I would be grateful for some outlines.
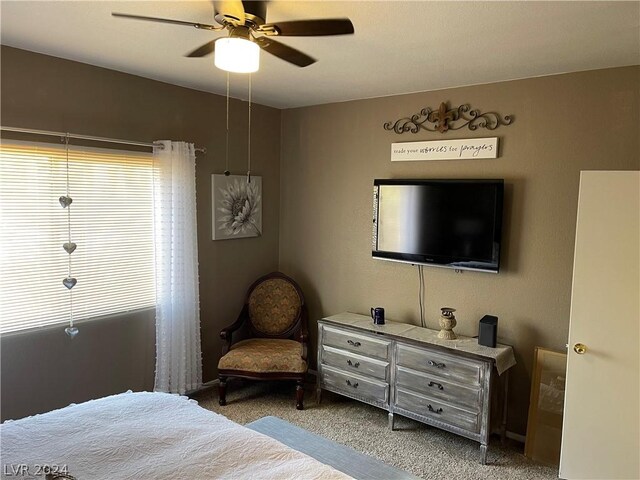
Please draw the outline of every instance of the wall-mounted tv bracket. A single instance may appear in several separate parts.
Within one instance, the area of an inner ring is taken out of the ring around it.
[[[481,113],[476,109],[471,109],[468,103],[454,108],[449,108],[447,103],[442,102],[437,110],[433,110],[429,107],[425,107],[417,114],[397,120],[394,124],[390,121],[383,124],[383,129],[400,134],[408,132],[417,133],[421,130],[444,133],[450,130],[457,130],[467,127],[472,131],[482,127],[494,131],[498,126],[511,124],[514,119],[513,115],[505,115],[503,119],[498,113],[493,112]]]

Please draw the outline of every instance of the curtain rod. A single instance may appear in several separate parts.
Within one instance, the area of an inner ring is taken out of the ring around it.
[[[13,127],[0,126],[0,130],[20,133],[35,134],[49,136],[53,136],[66,137],[85,140],[119,144],[152,148],[155,147],[162,146],[162,144],[156,143],[148,143],[117,139],[84,135],[42,130],[28,129]],[[194,151],[201,153],[206,154],[206,148],[197,147]]]

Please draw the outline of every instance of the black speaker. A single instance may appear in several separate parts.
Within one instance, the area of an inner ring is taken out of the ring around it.
[[[481,345],[496,348],[497,331],[498,317],[490,315],[485,315],[479,322],[478,343]]]

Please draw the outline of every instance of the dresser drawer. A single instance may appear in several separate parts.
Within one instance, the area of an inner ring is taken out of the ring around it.
[[[389,398],[389,385],[384,382],[343,371],[325,365],[321,365],[321,373],[322,383],[329,388],[344,392],[372,402],[388,404]]]
[[[347,351],[327,346],[322,346],[322,363],[327,365],[336,367],[342,370],[366,376],[370,376],[387,382],[389,378],[389,363],[384,361],[369,358]]]
[[[399,407],[416,414],[475,433],[479,431],[480,420],[479,413],[466,410],[451,405],[445,402],[423,395],[400,388],[396,388],[395,404]]]
[[[470,387],[452,383],[437,376],[405,368],[401,366],[397,366],[396,371],[396,384],[407,389],[423,393],[429,396],[446,402],[455,406],[459,406],[466,408],[475,412],[479,412],[481,408],[481,391],[480,387]]]
[[[421,349],[410,346],[398,344],[397,349],[397,364],[406,367],[439,376],[440,377],[467,384],[479,385],[481,380],[482,363],[448,355],[428,349]]]
[[[391,341],[385,340],[358,334],[345,330],[336,329],[331,327],[324,326],[322,344],[331,346],[357,353],[366,356],[372,356],[387,361],[389,357]]]

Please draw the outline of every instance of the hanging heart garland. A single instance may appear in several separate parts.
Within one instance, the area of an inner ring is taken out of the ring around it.
[[[69,194],[69,134],[65,136],[66,156],[66,195],[60,196],[59,202],[63,209],[67,209],[67,219],[68,241],[63,244],[63,248],[68,254],[68,276],[62,280],[63,285],[69,290],[69,326],[65,329],[65,333],[72,339],[79,333],[78,328],[73,325],[73,296],[71,290],[77,283],[77,279],[71,275],[71,254],[77,249],[77,244],[71,241],[71,208],[69,208],[73,201]]]
[[[77,335],[79,331],[77,327],[67,327],[65,328],[65,332],[69,337],[73,338]]]

